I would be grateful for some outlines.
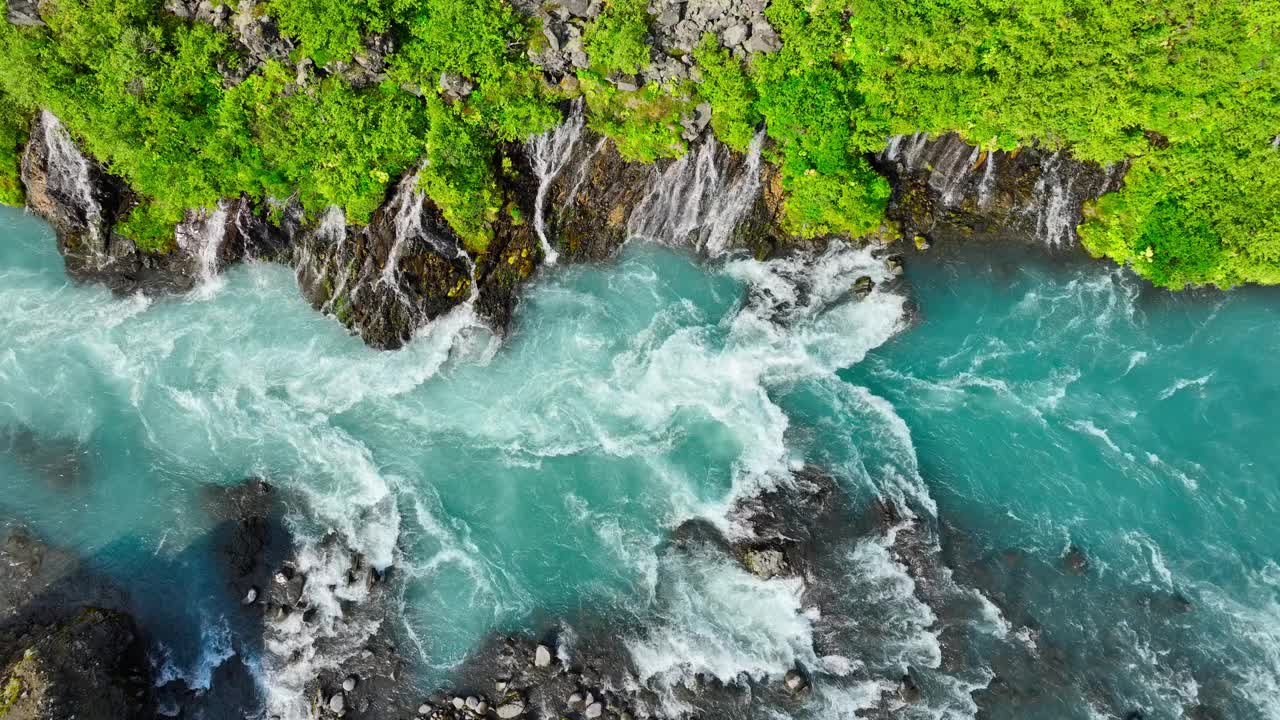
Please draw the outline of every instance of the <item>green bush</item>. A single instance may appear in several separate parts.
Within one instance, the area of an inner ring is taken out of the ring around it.
[[[487,249],[501,205],[494,166],[495,146],[487,133],[468,122],[462,115],[460,105],[449,106],[436,97],[428,100],[430,124],[426,142],[427,162],[419,174],[419,185],[440,208],[445,218],[472,251],[482,252]]]
[[[647,8],[647,0],[606,0],[603,10],[599,17],[585,28],[584,47],[589,56],[592,69],[605,73],[618,72],[632,74],[639,72],[650,64],[650,48],[646,39],[649,28],[650,18]]]
[[[712,105],[711,127],[718,138],[728,146],[740,152],[745,152],[750,144],[762,119],[755,106],[757,99],[755,88],[740,62],[721,46],[716,36],[707,33],[702,43],[695,51],[694,57],[702,73],[702,78],[697,92]]]
[[[323,67],[332,61],[346,61],[351,59],[362,46],[362,38],[369,33],[385,32],[388,28],[390,11],[385,0],[271,0],[267,7],[269,13],[277,20],[282,35],[298,41],[301,55],[313,59],[316,64]]]
[[[687,143],[681,138],[680,115],[691,111],[696,103],[683,88],[666,88],[652,83],[644,85],[635,91],[622,91],[591,71],[581,71],[578,75],[585,102],[589,111],[588,122],[590,128],[612,139],[623,157],[629,160],[651,163],[660,158],[679,157],[687,151]]]
[[[0,91],[0,204],[18,206],[24,204],[24,194],[21,183],[19,150],[26,140],[27,117],[9,96]]]

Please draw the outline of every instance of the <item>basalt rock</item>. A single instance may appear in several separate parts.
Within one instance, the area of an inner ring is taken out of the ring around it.
[[[114,232],[117,221],[127,212],[131,199],[124,183],[106,172],[100,165],[80,152],[61,123],[51,113],[43,112],[35,118],[22,160],[21,172],[29,208],[53,226],[69,274],[76,279],[103,282],[118,292],[130,293],[140,289],[170,288],[175,289],[189,288],[192,284],[187,259],[176,254],[153,255],[140,252],[132,241]]]
[[[936,138],[923,133],[892,137],[886,150],[872,158],[873,166],[888,178],[894,189],[886,215],[899,223],[905,237],[921,236],[932,240],[962,238],[1032,241],[1054,249],[1071,247],[1078,241],[1076,227],[1084,220],[1084,205],[1102,194],[1120,189],[1127,166],[1126,162],[1106,167],[1073,159],[1067,152],[1052,152],[1035,146],[1009,152],[982,150],[966,143],[954,132]]]
[[[36,27],[46,25],[40,14],[38,0],[8,0],[7,5],[6,19],[12,24],[20,26]]]
[[[0,664],[5,668],[0,679],[0,708],[6,718],[49,720],[68,718],[141,718],[150,699],[150,680],[137,630],[130,616],[120,610],[128,600],[118,587],[85,568],[77,556],[43,542],[22,528],[9,529],[0,550],[0,644]]]
[[[50,628],[30,645],[5,671],[4,717],[19,720],[61,720],[67,718],[90,720],[125,720],[148,717],[149,691],[144,657],[132,619],[123,613],[92,608],[83,611],[67,623]]]

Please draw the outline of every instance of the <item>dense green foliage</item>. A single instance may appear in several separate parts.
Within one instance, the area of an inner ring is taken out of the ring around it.
[[[650,49],[646,40],[650,19],[647,8],[647,0],[607,0],[600,16],[587,27],[584,36],[584,46],[590,58],[592,68],[605,73],[613,72],[636,73],[650,64]]]
[[[634,91],[622,91],[591,71],[579,72],[580,86],[590,113],[587,121],[592,129],[611,138],[624,158],[646,162],[652,162],[659,158],[679,157],[687,151],[687,145],[681,135],[680,116],[692,109],[695,104],[688,93],[679,88],[666,88],[653,84],[648,84]]]
[[[12,100],[0,91],[0,204],[17,206],[23,204],[23,193],[20,178],[20,163],[19,148],[25,142],[26,130],[26,117]]]
[[[754,72],[760,110],[780,154],[783,187],[789,192],[785,208],[785,221],[793,232],[806,237],[842,231],[857,235],[878,229],[890,192],[889,184],[872,170],[864,155],[873,136],[883,145],[884,135],[867,130],[857,115],[864,104],[857,86],[861,72],[846,51],[849,43],[842,3],[835,0],[776,0],[768,10],[768,16],[783,39],[783,50],[755,60]]]
[[[267,9],[277,21],[282,34],[299,42],[303,56],[311,58],[321,67],[332,61],[347,61],[359,51],[365,34],[387,31],[391,9],[384,0],[271,0]]]
[[[1069,150],[1074,157],[1107,163],[1136,156],[1125,190],[1098,203],[1096,219],[1081,230],[1087,248],[1133,266],[1156,283],[1176,287],[1189,283],[1276,282],[1280,274],[1280,156],[1270,143],[1280,129],[1280,7],[1267,0],[1174,0],[1170,2],[1067,0],[985,0],[979,3],[938,0],[908,4],[863,0],[854,1],[844,48],[862,69],[856,86],[863,100],[854,116],[859,150],[875,150],[890,133],[955,130],[977,144],[1008,149],[1035,141]]]
[[[754,86],[740,62],[721,46],[715,35],[707,34],[693,55],[702,76],[699,88],[699,94],[713,106],[711,125],[717,137],[730,147],[740,152],[745,152],[757,131],[762,119],[756,108],[757,97]]]
[[[602,14],[583,28],[591,66],[570,83],[550,85],[525,53],[543,35],[504,0],[272,0],[254,11],[270,13],[304,56],[328,72],[268,63],[237,84],[224,71],[246,64],[231,32],[174,18],[159,0],[60,0],[41,7],[49,28],[0,28],[0,201],[17,202],[17,151],[30,113],[45,107],[60,117],[84,148],[129,182],[139,200],[124,228],[149,249],[164,250],[182,213],[244,191],[259,199],[296,197],[310,213],[341,205],[352,223],[367,222],[392,182],[411,171],[470,247],[484,248],[503,204],[498,179],[504,146],[554,125],[558,101],[578,91],[586,97],[590,127],[614,139],[624,157],[648,162],[686,153],[680,122],[700,101],[711,103],[711,128],[724,143],[742,152],[763,123],[786,196],[782,221],[795,235],[868,234],[881,228],[889,188],[866,161],[893,133],[955,131],[986,150],[1038,143],[1088,161],[1131,163],[1125,188],[1092,205],[1080,234],[1091,252],[1125,262],[1157,284],[1280,282],[1280,102],[1280,12],[1272,0],[1146,2],[1079,0],[773,0],[765,12],[784,43],[777,53],[739,59],[708,37],[694,52],[698,82],[621,90],[606,77],[640,72],[651,60],[646,0],[607,0]],[[356,55],[371,32],[388,33],[397,49],[387,60],[390,81],[356,88],[332,70]]]

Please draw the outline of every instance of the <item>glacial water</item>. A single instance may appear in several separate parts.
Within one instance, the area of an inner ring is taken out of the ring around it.
[[[68,282],[48,227],[18,211],[2,210],[0,231],[0,515],[68,548],[128,587],[138,618],[156,634],[155,662],[199,687],[236,653],[251,666],[274,713],[300,713],[300,684],[326,657],[287,661],[233,633],[240,607],[219,588],[200,488],[263,476],[289,496],[289,523],[304,546],[331,530],[403,579],[397,622],[423,690],[435,688],[488,631],[541,627],[555,619],[615,626],[646,682],[661,690],[703,676],[778,678],[797,661],[822,672],[797,718],[849,718],[894,690],[909,665],[922,694],[898,718],[969,718],[978,710],[968,691],[1002,678],[987,702],[992,719],[1182,718],[1184,709],[1202,703],[1229,718],[1280,719],[1280,379],[1280,293],[1255,289],[1176,295],[1150,290],[1119,269],[1005,246],[940,249],[910,263],[905,284],[893,285],[869,250],[837,248],[815,262],[731,260],[706,265],[661,246],[635,241],[615,263],[544,270],[519,307],[513,334],[499,343],[465,307],[428,325],[403,351],[375,352],[302,300],[289,267],[249,262],[187,297],[148,301]],[[734,532],[723,516],[734,499],[780,483],[803,462],[827,468],[859,503],[888,494],[936,522],[956,582],[954,606],[929,608],[914,595],[912,581],[874,538],[850,543],[843,572],[845,618],[819,618],[803,606],[796,580],[758,580],[733,564],[662,553],[669,531],[687,517],[704,517]],[[841,657],[816,656],[815,627],[846,629]],[[1089,560],[1083,576],[1065,571],[1063,557],[1074,544]],[[862,301],[848,289],[864,273],[882,282]],[[949,632],[962,626],[964,652],[951,650]]]

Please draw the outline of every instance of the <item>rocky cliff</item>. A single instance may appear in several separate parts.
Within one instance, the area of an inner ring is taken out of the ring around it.
[[[302,294],[320,311],[332,315],[375,348],[394,349],[408,341],[419,327],[459,306],[469,305],[500,332],[507,328],[522,284],[546,263],[595,261],[611,257],[632,236],[680,247],[711,257],[739,251],[762,257],[806,247],[821,248],[823,240],[803,242],[786,234],[777,221],[782,195],[775,167],[763,160],[765,137],[759,136],[745,155],[728,150],[704,131],[684,157],[648,165],[624,160],[610,141],[586,129],[580,104],[566,105],[566,123],[542,136],[502,149],[510,165],[501,175],[502,212],[487,249],[469,253],[410,173],[398,180],[367,226],[348,225],[339,208],[308,214],[295,204],[286,206],[278,223],[248,197],[227,198],[214,209],[193,211],[175,229],[176,247],[163,255],[143,252],[117,231],[117,222],[134,202],[127,187],[78,149],[58,119],[46,112],[36,116],[21,168],[30,208],[54,226],[69,274],[80,280],[105,283],[117,292],[184,293],[211,281],[228,266],[249,258],[287,263],[295,268]],[[1120,186],[1125,167],[1103,168],[1033,148],[1010,153],[981,151],[952,134],[934,139],[919,135],[894,138],[874,162],[894,187],[888,215],[907,237],[1015,239],[1059,249],[1073,245],[1086,202]]]

